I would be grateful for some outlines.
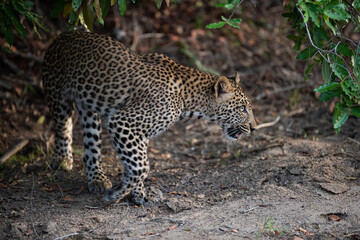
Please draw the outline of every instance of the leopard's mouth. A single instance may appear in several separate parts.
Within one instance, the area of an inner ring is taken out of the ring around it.
[[[249,135],[251,131],[246,125],[243,125],[239,127],[228,127],[225,132],[225,136],[226,134],[230,140],[236,140],[240,138],[243,134]]]

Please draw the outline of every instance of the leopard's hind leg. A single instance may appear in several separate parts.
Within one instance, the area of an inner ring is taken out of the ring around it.
[[[60,167],[68,171],[72,170],[73,166],[72,143],[72,131],[73,127],[72,120],[73,110],[73,106],[72,102],[67,101],[55,95],[49,105],[50,111],[53,117],[54,124],[55,130],[55,146],[51,164],[51,169],[57,169]]]
[[[76,104],[78,113],[79,113],[83,132],[83,136],[84,150],[83,159],[85,167],[85,170],[88,181],[88,185],[90,192],[95,193],[100,193],[104,192],[112,186],[111,182],[106,176],[101,165],[101,131],[102,133],[101,120],[99,114],[83,107],[80,103]]]
[[[112,202],[116,202],[124,198],[126,195],[131,194],[135,203],[141,205],[147,203],[146,192],[144,188],[144,181],[148,175],[149,171],[149,162],[147,156],[147,145],[148,141],[144,136],[132,129],[127,122],[123,123],[120,118],[121,114],[109,117],[108,122],[108,127],[115,146],[120,158],[123,163],[125,172],[120,184],[116,185],[107,191],[104,200]]]

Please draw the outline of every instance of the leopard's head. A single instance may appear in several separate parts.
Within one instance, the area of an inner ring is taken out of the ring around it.
[[[243,134],[248,135],[256,128],[256,122],[253,114],[251,102],[246,94],[239,85],[240,81],[239,73],[236,73],[235,77],[229,78],[222,76],[215,83],[212,90],[213,96],[212,109],[212,113],[210,116],[210,120],[220,125],[226,137],[230,140],[238,140]]]

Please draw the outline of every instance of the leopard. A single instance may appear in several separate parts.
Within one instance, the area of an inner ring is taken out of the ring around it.
[[[45,97],[52,120],[55,137],[51,168],[69,171],[73,169],[72,141],[73,117],[75,109],[82,128],[84,149],[83,158],[88,187],[91,193],[104,194],[104,200],[110,203],[119,201],[128,196],[137,204],[143,205],[150,202],[144,182],[150,172],[150,164],[147,155],[147,147],[150,139],[162,133],[178,121],[185,119],[203,119],[220,126],[225,137],[230,141],[236,141],[256,130],[256,124],[250,99],[240,85],[240,76],[238,72],[231,77],[213,74],[179,64],[167,56],[157,53],[138,54],[109,36],[83,31],[69,31],[61,34],[51,43],[44,57],[42,69],[42,80]],[[122,177],[114,187],[106,175],[101,160],[102,129],[105,125],[118,155],[124,167]]]

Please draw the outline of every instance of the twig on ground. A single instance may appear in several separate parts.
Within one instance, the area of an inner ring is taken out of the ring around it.
[[[286,132],[293,133],[293,134],[302,135],[302,133],[289,128],[286,128]]]
[[[257,227],[256,227],[248,231],[246,230],[240,229],[238,228],[225,225],[220,226],[226,228],[227,228],[231,230],[235,230],[244,232],[249,234],[250,233],[255,232],[253,231],[257,229]],[[233,233],[235,233],[234,231]]]
[[[66,235],[59,237],[58,237],[53,240],[59,240],[64,239],[69,237],[74,236],[81,234],[82,233],[79,233],[75,232],[75,233],[66,234]]]
[[[115,206],[130,205],[126,202],[119,203],[113,202],[111,202],[104,205],[98,206],[93,206],[85,205],[85,208],[92,209],[100,209],[105,208],[111,206]]]
[[[20,150],[25,146],[28,144],[29,140],[27,139],[23,139],[14,146],[3,155],[0,159],[0,164],[4,164],[6,160],[7,160],[17,153]]]
[[[254,210],[260,207],[268,207],[273,205],[271,204],[259,204],[255,206],[245,210],[238,212],[241,213],[246,213]]]
[[[63,199],[64,197],[64,195],[61,187],[57,182],[56,184],[60,190],[60,192]]]
[[[360,145],[360,142],[352,138],[348,137],[349,140],[359,145]]]
[[[150,221],[165,220],[167,220],[173,223],[184,224],[184,221],[183,220],[179,220],[166,217],[155,217],[157,218],[150,219]]]
[[[243,211],[240,211],[240,213],[246,213],[256,209],[260,207],[258,206],[254,206],[256,207],[252,207]]]
[[[280,117],[281,116],[277,116],[277,117],[274,121],[266,123],[263,123],[256,126],[255,129],[258,129],[268,127],[274,126],[278,121],[279,123]]]

